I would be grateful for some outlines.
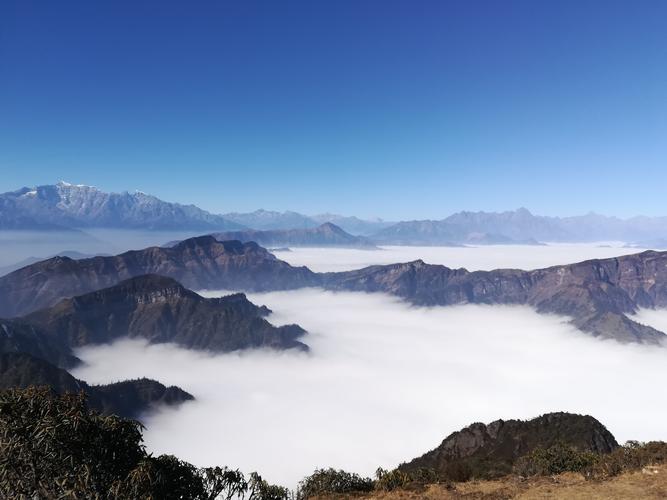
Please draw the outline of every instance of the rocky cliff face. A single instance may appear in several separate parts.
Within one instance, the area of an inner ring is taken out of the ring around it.
[[[206,350],[212,352],[226,352],[241,349],[265,347],[280,349],[296,348],[307,351],[307,346],[297,340],[306,333],[298,325],[273,326],[264,318],[270,311],[265,307],[259,307],[250,302],[242,293],[219,298],[207,299],[185,288],[173,279],[154,275],[144,275],[120,283],[112,287],[62,301],[54,306],[23,317],[20,321],[37,329],[52,339],[57,339],[61,345],[73,348],[91,344],[109,343],[122,337],[147,339],[150,343],[173,342],[190,349]]]
[[[167,387],[153,380],[147,379],[140,379],[99,386],[92,386],[71,376],[68,372],[42,359],[34,357],[26,353],[2,353],[0,357],[0,389],[23,388],[30,386],[50,386],[56,393],[77,392],[83,391],[87,394],[89,406],[94,409],[106,414],[114,414],[125,417],[133,418],[160,405],[176,405],[194,399],[192,395],[175,386]]]
[[[548,448],[560,442],[583,451],[589,451],[599,453],[609,453],[619,446],[612,434],[598,421],[594,417],[565,413],[550,413],[528,421],[514,420],[497,420],[487,425],[480,423],[473,424],[448,436],[437,448],[399,467],[404,470],[430,469],[441,475],[446,476],[458,467],[468,467],[474,470],[483,470],[486,477],[500,476],[509,473],[516,460],[537,448]]]
[[[531,271],[504,269],[499,270],[470,272],[464,269],[453,269],[438,265],[429,265],[421,261],[385,266],[374,266],[356,271],[325,274],[322,279],[325,287],[334,290],[348,290],[391,293],[418,305],[487,304],[513,304],[530,305],[539,312],[560,314],[571,317],[573,324],[582,330],[603,338],[613,338],[622,342],[636,342],[658,344],[665,340],[665,334],[634,321],[625,314],[636,312],[638,307],[667,307],[667,252],[650,252],[609,259],[601,259]]]
[[[23,315],[41,308],[52,306],[59,300],[112,286],[126,279],[146,274],[157,274],[174,278],[187,287],[193,289],[224,289],[258,291],[291,289],[318,284],[318,277],[305,267],[293,267],[277,258],[255,243],[242,243],[238,241],[219,242],[210,235],[186,240],[171,248],[152,247],[115,256],[74,260],[64,257],[56,257],[20,269],[0,278],[0,317],[11,317]]]

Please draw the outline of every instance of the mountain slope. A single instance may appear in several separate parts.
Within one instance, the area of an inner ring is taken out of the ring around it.
[[[100,228],[109,228],[163,230],[229,230],[240,229],[244,227],[217,215],[212,214],[192,205],[184,205],[166,202],[155,197],[140,192],[130,193],[105,193],[93,187],[60,182],[55,185],[38,186],[0,194],[0,229],[42,229],[95,227]]]
[[[62,301],[50,308],[35,312],[19,320],[33,326],[65,346],[73,348],[91,344],[110,343],[122,337],[147,339],[150,343],[173,342],[186,348],[204,350],[212,352],[225,352],[241,349],[267,347],[282,349],[295,348],[306,350],[306,346],[297,340],[306,332],[297,325],[275,327],[264,318],[270,311],[265,307],[259,307],[250,302],[242,293],[219,298],[206,299],[185,288],[173,279],[154,275],[144,275],[120,283],[112,287]]]
[[[371,249],[376,247],[371,241],[365,238],[351,235],[332,223],[325,223],[317,227],[304,229],[274,230],[259,231],[252,230],[216,233],[212,234],[218,241],[235,240],[246,242],[253,241],[265,247],[276,247],[303,246],[326,247],[363,248]]]
[[[429,469],[435,471],[439,476],[446,477],[462,467],[475,471],[474,476],[487,478],[498,477],[510,473],[516,460],[537,448],[548,448],[560,443],[573,447],[581,451],[589,451],[597,453],[609,453],[619,446],[613,435],[598,421],[594,417],[565,413],[549,413],[528,421],[514,420],[497,420],[487,425],[480,423],[473,424],[448,436],[438,447],[407,463],[403,464],[398,468],[407,471]]]
[[[634,342],[660,344],[667,338],[664,333],[634,321],[625,315],[635,313],[639,307],[667,307],[667,252],[648,252],[609,259],[597,259],[574,264],[529,271],[506,269],[470,272],[464,269],[451,269],[445,266],[426,264],[422,261],[382,266],[372,266],[361,270],[338,273],[329,273],[323,276],[323,284],[327,289],[391,293],[418,305],[447,305],[472,303],[529,305],[542,313],[553,313],[571,317],[573,324],[582,330],[603,338],[613,338],[622,342]]]
[[[53,336],[34,326],[20,321],[0,319],[0,353],[24,353],[47,361],[56,366],[67,368],[77,365],[80,361],[73,353],[70,347]]]
[[[112,286],[126,279],[146,274],[157,274],[174,278],[187,287],[193,289],[222,289],[256,291],[290,289],[315,285],[318,281],[317,276],[305,267],[296,268],[276,258],[266,250],[254,243],[241,243],[237,241],[218,242],[212,235],[185,240],[171,248],[152,247],[115,256],[74,260],[63,257],[57,257],[25,267],[0,278],[0,317],[20,316],[36,310],[54,305],[59,300]]]
[[[175,386],[167,387],[153,380],[147,379],[140,379],[99,386],[92,386],[75,378],[66,371],[53,365],[42,359],[37,358],[25,353],[2,353],[0,357],[0,389],[17,388],[25,388],[31,386],[49,386],[58,394],[83,391],[87,394],[90,407],[106,414],[116,414],[124,417],[135,418],[144,412],[159,405],[177,405],[183,402],[194,399],[192,395]]]

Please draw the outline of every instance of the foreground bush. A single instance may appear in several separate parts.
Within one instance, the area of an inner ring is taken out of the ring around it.
[[[313,496],[331,494],[341,494],[372,491],[374,486],[373,481],[369,478],[365,478],[353,473],[331,468],[327,469],[318,469],[311,475],[303,479],[299,484],[297,492],[297,499],[302,500],[309,498]]]
[[[248,480],[238,471],[220,467],[199,469],[172,456],[164,455],[156,457],[147,454],[143,445],[142,425],[138,422],[113,416],[103,416],[88,410],[84,393],[57,396],[49,388],[30,388],[21,390],[15,389],[0,392],[0,498],[119,499],[151,499],[208,500],[237,498],[251,500],[285,500],[290,497],[287,489],[269,484],[256,473],[251,474]]]

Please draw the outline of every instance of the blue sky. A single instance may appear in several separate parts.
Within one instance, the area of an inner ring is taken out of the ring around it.
[[[667,214],[664,192],[667,175],[667,1],[631,1],[363,1],[65,1],[4,0],[0,7],[0,191],[63,179],[115,191],[139,189],[172,201],[192,202],[216,212],[262,208],[314,213],[328,211],[394,219],[443,217],[457,210],[502,210],[526,206],[538,214],[567,215],[595,211],[619,216]]]

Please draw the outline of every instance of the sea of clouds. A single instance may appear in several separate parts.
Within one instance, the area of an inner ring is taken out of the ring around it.
[[[78,353],[87,364],[74,371],[74,375],[94,384],[145,376],[184,388],[198,399],[177,409],[164,410],[146,418],[146,442],[150,452],[174,454],[197,465],[221,464],[258,471],[271,481],[291,486],[318,467],[335,467],[371,475],[378,466],[389,468],[434,448],[450,433],[476,421],[534,417],[546,412],[563,411],[590,414],[600,419],[621,442],[628,439],[667,439],[667,404],[662,391],[667,368],[667,349],[597,340],[572,328],[563,317],[539,315],[527,307],[475,306],[416,308],[384,294],[336,293],[308,289],[295,291],[249,295],[252,302],[268,305],[274,312],[269,319],[276,324],[298,323],[309,331],[304,340],[311,348],[311,353],[259,351],[214,355],[184,350],[173,345],[148,345],[138,341],[121,341],[112,345],[84,348]],[[667,315],[649,311],[641,320],[667,323]]]
[[[463,267],[469,270],[489,270],[501,268],[517,268],[529,270],[577,262],[597,258],[606,258],[641,252],[646,249],[635,247],[629,247],[621,242],[601,242],[593,244],[576,244],[520,245],[498,245],[470,247],[404,246],[384,246],[377,250],[334,248],[292,248],[288,251],[274,251],[277,257],[295,266],[306,266],[315,271],[325,272],[346,271],[374,265],[413,261],[419,259],[431,264],[440,264],[455,268]]]

